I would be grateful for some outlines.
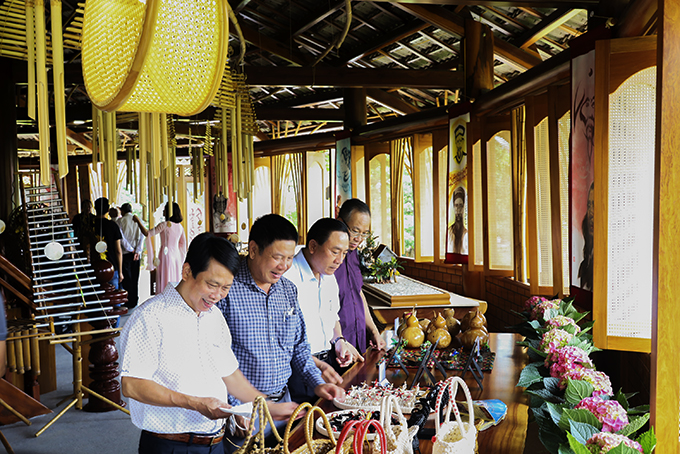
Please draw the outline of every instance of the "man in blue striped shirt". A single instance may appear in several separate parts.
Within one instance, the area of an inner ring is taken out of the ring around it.
[[[297,287],[282,275],[291,267],[298,236],[296,228],[287,219],[275,214],[259,217],[250,228],[248,257],[242,261],[229,293],[218,305],[224,315],[232,336],[232,349],[243,373],[253,386],[272,400],[279,402],[291,401],[287,387],[290,376],[298,377],[313,389],[317,396],[327,399],[344,396],[344,390],[333,384],[325,383],[313,360],[308,342],[304,320],[298,301]],[[231,442],[239,446],[243,441],[245,422],[239,417],[234,417],[232,424],[235,428]],[[225,452],[231,452],[234,448],[231,443],[225,443]],[[239,401],[231,396],[229,404],[238,405]]]

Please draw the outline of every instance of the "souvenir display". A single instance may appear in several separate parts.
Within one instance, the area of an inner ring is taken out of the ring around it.
[[[345,425],[353,421],[373,420],[377,422],[382,418],[379,410],[373,411],[361,409],[355,410],[343,410],[341,411],[328,413],[327,416],[335,437],[339,437]],[[325,436],[330,436],[321,417],[316,419],[316,430],[321,434]],[[375,430],[369,430],[367,437],[368,440],[373,440],[375,437]],[[392,424],[399,424],[398,419],[393,414],[392,419]]]
[[[353,386],[341,400],[334,399],[334,405],[341,409],[356,409],[379,410],[384,397],[390,395],[395,397],[400,407],[401,411],[408,413],[412,410],[420,393],[420,389],[418,385],[413,389],[407,389],[405,384],[398,388],[394,388],[391,384],[388,386],[382,386],[375,382],[370,385],[364,382],[361,386]]]

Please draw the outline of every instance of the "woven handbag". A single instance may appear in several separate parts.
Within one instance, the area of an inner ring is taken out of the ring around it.
[[[282,453],[283,440],[278,433],[273,420],[269,411],[264,397],[258,396],[253,403],[253,410],[251,416],[248,430],[248,434],[242,446],[234,452],[236,454],[278,454]],[[277,445],[273,447],[265,447],[265,430],[268,422],[272,428],[272,432],[278,441]],[[259,428],[255,433],[255,420],[257,415],[259,418]]]
[[[326,454],[334,451],[336,447],[336,441],[329,421],[324,411],[317,406],[313,406],[309,403],[305,402],[297,407],[291,416],[284,432],[283,445],[284,454]],[[296,449],[291,453],[288,445],[291,429],[299,413],[305,409],[309,409],[305,417],[304,426],[306,443]],[[320,414],[330,439],[313,439],[314,432],[315,413]]]
[[[335,454],[363,454],[364,441],[370,427],[376,428],[376,435],[374,443],[368,442],[371,454],[387,454],[386,449],[387,444],[385,432],[381,424],[375,420],[365,420],[357,421],[348,421],[344,426],[337,443]],[[353,436],[349,434],[353,431],[355,432]]]
[[[413,439],[417,434],[419,427],[417,426],[408,427],[407,421],[395,396],[389,394],[382,398],[380,412],[382,425],[386,436],[386,450],[387,454],[413,454]],[[393,412],[397,416],[398,424],[392,425],[392,416]]]
[[[440,390],[437,396],[435,412],[436,424],[436,434],[432,449],[432,454],[472,454],[477,452],[477,430],[474,424],[474,412],[472,400],[469,389],[464,381],[459,376],[448,378]],[[466,423],[462,421],[455,399],[459,386],[463,389],[465,395],[468,408],[469,421]],[[449,390],[449,400],[446,413],[444,417],[444,421],[440,423],[440,411],[442,399],[444,394],[447,389]],[[456,416],[454,421],[450,420],[451,408]]]

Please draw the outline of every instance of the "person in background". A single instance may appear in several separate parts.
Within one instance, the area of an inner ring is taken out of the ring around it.
[[[119,209],[115,207],[111,207],[108,212],[110,220],[116,222],[120,216]]]
[[[167,202],[163,211],[165,221],[148,231],[139,218],[135,216],[133,218],[140,228],[143,235],[147,237],[148,270],[152,270],[157,266],[156,283],[156,294],[162,292],[169,283],[176,283],[181,280],[182,272],[182,266],[186,252],[186,241],[184,229],[181,223],[183,219],[178,203],[172,203],[172,215],[170,215]],[[154,235],[160,235],[161,243],[156,262],[156,257],[151,239]]]
[[[127,307],[132,308],[136,307],[138,303],[138,286],[140,271],[140,260],[143,248],[144,237],[138,224],[134,221],[134,217],[130,203],[124,203],[120,208],[122,215],[116,222],[120,228],[122,235],[125,240],[122,244],[123,253],[122,270],[124,278],[123,287],[128,293]]]
[[[349,199],[343,203],[339,213],[339,219],[345,223],[349,232],[349,251],[342,265],[336,270],[335,275],[339,288],[340,309],[339,318],[343,334],[347,341],[356,347],[359,352],[365,352],[368,344],[377,349],[383,349],[386,345],[372,318],[367,302],[362,290],[363,280],[359,264],[359,259],[357,248],[370,233],[370,226],[371,216],[369,207],[362,201],[358,199]]]
[[[81,211],[73,217],[71,222],[74,232],[75,237],[78,238],[79,244],[79,248],[90,261],[90,245],[94,240],[94,234],[93,230],[94,216],[92,213],[92,202],[88,199],[83,199],[81,202]]]
[[[224,420],[229,414],[228,394],[248,403],[262,395],[246,380],[232,351],[230,331],[220,312],[214,305],[228,293],[239,264],[238,252],[228,241],[208,233],[202,233],[193,240],[182,268],[182,280],[176,287],[168,286],[162,293],[151,298],[135,310],[123,327],[120,339],[122,389],[124,396],[129,397],[132,423],[142,430],[138,453],[223,453]],[[297,406],[292,403],[279,404],[268,402],[269,409],[274,419],[287,420]]]
[[[100,260],[107,260],[113,264],[114,268],[114,278],[109,283],[117,289],[121,287],[122,282],[124,278],[122,271],[122,249],[121,242],[122,236],[121,231],[117,224],[105,217],[110,208],[108,199],[101,197],[94,202],[96,214],[92,228],[95,239],[91,244],[90,254],[92,261]],[[102,253],[97,252],[95,248],[98,241],[104,241],[106,244],[106,250]]]
[[[228,296],[218,303],[233,337],[232,348],[244,374],[248,381],[271,400],[277,402],[288,402],[292,399],[286,385],[293,374],[313,390],[317,396],[328,399],[344,396],[344,391],[336,385],[325,382],[312,357],[302,312],[298,303],[298,294],[296,286],[282,275],[291,267],[298,237],[297,230],[290,221],[276,214],[268,214],[257,219],[250,228],[248,256],[242,260]],[[244,442],[248,425],[243,418],[236,415],[230,423],[235,428],[228,437],[230,442],[224,444],[225,452],[230,453]],[[231,395],[228,402],[233,405],[239,404],[241,400]],[[276,425],[283,428],[284,422]],[[272,431],[268,428],[267,435]]]
[[[341,384],[343,380],[334,368],[340,369],[348,366],[356,361],[364,361],[362,357],[353,346],[344,339],[338,316],[340,307],[338,285],[333,274],[342,263],[348,250],[349,240],[347,227],[340,220],[329,218],[321,218],[314,223],[307,234],[307,245],[296,254],[291,267],[283,276],[296,285],[298,293],[298,300],[304,319],[307,333],[315,363],[322,372],[322,376],[327,383]],[[298,402],[308,401],[312,402],[316,400],[313,388],[306,386],[298,376],[292,375],[288,383],[293,401]]]

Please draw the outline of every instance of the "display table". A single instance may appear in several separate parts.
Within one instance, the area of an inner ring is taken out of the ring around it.
[[[506,418],[496,426],[490,428],[478,434],[479,454],[494,453],[523,454],[527,430],[528,412],[527,399],[522,389],[515,386],[518,381],[521,370],[529,361],[524,347],[517,346],[516,342],[523,339],[520,335],[509,333],[490,333],[489,346],[496,354],[493,371],[485,374],[483,381],[484,390],[482,392],[468,372],[465,379],[470,389],[473,400],[488,399],[500,399],[508,406],[508,412]],[[377,378],[378,373],[376,363],[386,352],[369,350],[364,363],[357,364],[344,374],[342,387],[348,389],[365,381],[370,383]],[[299,424],[290,435],[290,451],[304,443],[304,430]],[[400,386],[404,381],[404,373],[393,368],[388,368],[387,377],[395,386]],[[420,439],[420,450],[422,454],[430,454],[432,445],[431,440]],[[321,401],[316,404],[328,413],[339,410],[329,401]],[[434,427],[434,414],[431,414],[426,427]],[[411,368],[409,378],[413,377],[416,370]],[[438,371],[435,376],[439,380],[443,378]],[[449,377],[459,372],[449,371]]]

